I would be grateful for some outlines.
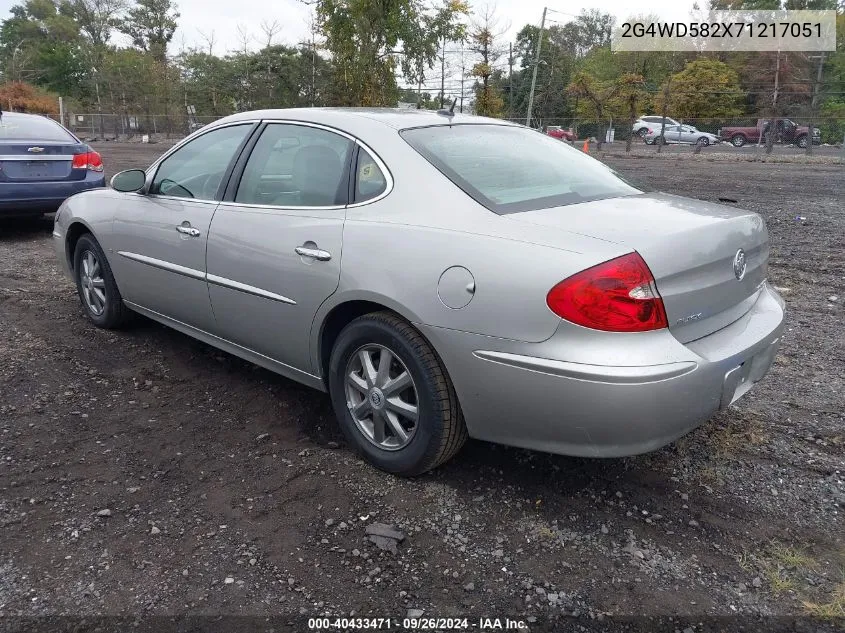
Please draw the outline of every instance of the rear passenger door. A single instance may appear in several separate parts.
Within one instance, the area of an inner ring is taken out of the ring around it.
[[[250,150],[241,159],[211,223],[207,249],[207,280],[219,336],[303,372],[314,373],[309,356],[309,337],[314,316],[318,308],[337,288],[339,281],[345,209],[350,197],[350,175],[356,147],[352,138],[336,130],[305,123],[282,122],[265,124]]]

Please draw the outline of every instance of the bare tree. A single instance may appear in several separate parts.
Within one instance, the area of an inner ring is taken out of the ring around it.
[[[272,46],[274,37],[282,30],[282,27],[276,19],[271,22],[264,20],[262,20],[260,27],[265,37],[265,41],[264,48],[268,48]]]
[[[239,110],[250,109],[252,106],[252,87],[250,79],[250,45],[253,40],[252,36],[246,28],[242,24],[237,24],[237,35],[240,46],[238,52],[238,56],[243,65],[242,77],[241,78],[243,100],[239,105]]]
[[[213,52],[216,39],[215,31],[213,29],[208,35],[202,31],[198,30],[200,37],[205,41],[207,48],[207,54],[212,57],[214,54]]]

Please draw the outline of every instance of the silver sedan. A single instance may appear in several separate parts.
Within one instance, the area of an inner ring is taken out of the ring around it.
[[[138,313],[330,395],[340,425],[352,446],[378,468],[405,476],[422,473],[453,457],[467,437],[568,455],[611,457],[647,452],[675,440],[733,403],[767,373],[778,348],[784,316],[783,302],[766,280],[769,240],[764,221],[755,213],[637,188],[600,162],[544,134],[501,121],[441,112],[347,109],[258,111],[230,116],[194,133],[145,170],[122,171],[112,179],[112,187],[71,196],[57,213],[53,235],[59,261],[75,281],[85,314],[96,326],[116,329]]]
[[[644,137],[646,144],[660,143],[673,144],[699,144],[705,146],[722,142],[717,135],[703,132],[692,126],[684,125],[667,125],[662,136],[661,135],[662,126],[658,124],[649,128],[645,133]]]

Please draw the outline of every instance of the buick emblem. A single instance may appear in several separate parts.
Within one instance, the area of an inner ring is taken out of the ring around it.
[[[747,264],[745,252],[740,248],[736,253],[733,262],[733,268],[736,279],[741,281],[744,277],[747,269]]]
[[[380,389],[374,387],[369,394],[371,404],[374,409],[380,409],[383,405],[385,399]]]
[[[44,152],[44,148],[35,146],[33,147],[29,147],[27,151],[33,153],[40,153]]]

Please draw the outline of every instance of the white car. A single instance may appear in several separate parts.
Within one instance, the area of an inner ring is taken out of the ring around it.
[[[644,138],[645,143],[650,145],[655,143],[676,144],[700,144],[706,146],[721,142],[719,137],[713,134],[701,131],[692,126],[686,125],[668,125],[668,122],[661,137],[662,126],[649,127]]]
[[[647,116],[642,116],[635,121],[632,127],[632,131],[644,138],[645,138],[649,129],[658,129],[662,126],[663,118],[662,116],[654,115],[645,115]],[[671,118],[666,117],[665,121],[667,126],[675,126],[680,123]]]

